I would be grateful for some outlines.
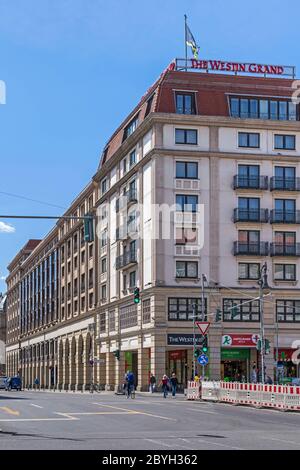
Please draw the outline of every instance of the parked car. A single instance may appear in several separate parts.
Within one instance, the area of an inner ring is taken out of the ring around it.
[[[21,379],[19,376],[15,376],[13,377],[9,377],[6,379],[5,386],[5,390],[7,391],[11,391],[12,389],[16,389],[17,391],[21,391],[22,386]]]
[[[7,377],[5,376],[0,376],[0,390],[3,389],[7,388],[6,387],[6,383]]]

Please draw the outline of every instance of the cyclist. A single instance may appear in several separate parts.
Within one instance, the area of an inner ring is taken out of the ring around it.
[[[133,372],[128,370],[126,375],[127,393],[127,397],[128,399],[131,394],[133,390],[134,391],[135,378]]]

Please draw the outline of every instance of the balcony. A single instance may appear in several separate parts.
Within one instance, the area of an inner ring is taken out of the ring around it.
[[[233,181],[233,188],[236,189],[250,189],[267,190],[268,188],[268,176],[258,176],[250,177],[238,175],[235,175]]]
[[[125,225],[121,226],[116,229],[116,240],[118,241],[125,240],[131,237],[131,235],[135,235],[137,232],[137,226],[136,221],[132,221]]]
[[[126,251],[121,255],[116,258],[116,269],[120,269],[126,267],[128,267],[132,265],[137,263],[137,254],[135,250],[130,250]]]
[[[270,190],[272,191],[276,190],[285,191],[300,191],[300,178],[290,178],[272,177],[270,180]]]
[[[234,242],[233,253],[236,257],[238,255],[259,256],[267,256],[269,251],[269,243],[267,242],[249,243],[245,243],[237,241]]]
[[[280,223],[293,224],[299,224],[300,222],[300,211],[297,210],[293,211],[287,211],[277,210],[275,209],[270,211],[270,222],[273,223],[277,223],[282,224]]]
[[[235,208],[234,211],[233,219],[235,223],[238,222],[260,222],[264,223],[268,222],[268,209],[245,209]]]
[[[300,256],[300,243],[288,244],[281,244],[271,243],[270,246],[270,255],[273,256]]]
[[[135,188],[131,188],[124,194],[119,197],[116,202],[116,212],[118,212],[123,209],[130,206],[132,204],[137,203],[137,191]]]

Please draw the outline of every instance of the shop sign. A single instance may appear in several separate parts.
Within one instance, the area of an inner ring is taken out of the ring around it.
[[[167,337],[167,344],[171,346],[193,346],[194,339],[194,335],[192,334],[168,334]],[[202,335],[198,334],[195,335],[196,339],[196,344],[201,344],[201,341]]]
[[[221,352],[221,360],[246,360],[250,358],[250,353],[249,349],[222,349]]]
[[[170,351],[169,354],[169,359],[172,360],[177,360],[185,358],[185,351],[179,350],[181,351]]]
[[[227,334],[222,336],[222,346],[225,347],[256,347],[256,345],[260,337],[260,335],[256,334]]]

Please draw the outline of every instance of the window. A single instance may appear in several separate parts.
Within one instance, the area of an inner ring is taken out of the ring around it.
[[[89,294],[89,307],[90,309],[94,307],[93,306],[94,302],[93,303],[94,296],[92,292]]]
[[[238,143],[239,147],[258,148],[260,147],[260,134],[258,133],[249,133],[239,132],[238,135]]]
[[[142,322],[143,324],[150,323],[151,321],[151,303],[150,299],[145,299],[147,300],[143,300],[142,305]]]
[[[101,333],[105,333],[106,331],[106,312],[101,312],[99,316],[99,332]]]
[[[185,212],[196,212],[197,210],[198,200],[198,196],[190,195],[176,195],[176,208],[178,211]]]
[[[260,232],[255,230],[251,231],[247,230],[239,230],[238,233],[238,241],[240,255],[243,252],[251,254],[250,253],[256,254],[259,250],[260,240]]]
[[[253,301],[248,303],[244,303],[248,300],[245,298],[241,299],[223,299],[223,321],[234,321],[257,322],[260,320],[259,305],[259,301]]]
[[[81,299],[81,311],[84,311],[85,309],[85,297],[84,295]]]
[[[184,144],[197,145],[198,137],[198,131],[193,129],[175,129],[175,143],[178,144]]]
[[[277,318],[278,322],[300,322],[300,301],[298,300],[276,300],[276,310]]]
[[[257,221],[259,220],[260,212],[260,199],[258,198],[251,198],[240,197],[238,198],[239,218],[240,220],[253,221]]]
[[[287,255],[295,255],[296,253],[296,232],[290,232],[276,231],[275,234],[275,246],[273,246],[273,254],[286,256]]]
[[[195,103],[195,94],[193,93],[176,93],[176,113],[181,114],[196,114]]]
[[[231,117],[240,118],[268,119],[277,120],[297,120],[297,109],[295,103],[285,100],[262,99],[230,97],[230,113]]]
[[[189,227],[191,228],[185,227],[178,227],[177,226],[175,235],[176,239],[176,245],[179,245],[192,244],[197,242],[197,229],[195,228]]]
[[[85,251],[84,249],[81,253],[81,263],[84,263],[85,261]]]
[[[90,268],[89,271],[89,288],[92,288],[93,286],[93,268]]]
[[[247,279],[251,280],[255,280],[259,279],[260,275],[260,264],[258,263],[239,263],[238,268],[238,277],[240,280]]]
[[[202,316],[202,298],[183,298],[179,297],[177,298],[168,298],[168,320],[179,321],[188,321],[188,320],[192,321],[194,313],[193,311],[193,307],[195,304],[195,312],[197,320],[201,320]],[[206,321],[207,309],[207,299],[205,299],[204,305],[204,309],[205,319]]]
[[[260,177],[260,169],[259,165],[239,165],[238,168],[238,187],[241,188],[245,187],[246,188],[259,188]]]
[[[275,264],[274,267],[274,280],[291,281],[295,281],[296,279],[296,265],[294,264]]]
[[[136,129],[138,124],[138,116],[135,117],[135,118],[131,120],[129,124],[125,127],[124,132],[123,141],[127,139]]]
[[[102,232],[101,235],[101,246],[102,248],[107,245],[107,230],[106,230]]]
[[[137,315],[137,308],[136,304],[132,304],[134,305],[128,305],[120,308],[119,314],[120,322],[120,327],[121,329],[125,329],[131,327],[137,326],[137,320],[138,322]]]
[[[176,178],[189,179],[198,179],[198,163],[192,162],[176,162]]]
[[[101,272],[102,274],[107,272],[107,258],[103,258],[101,261]]]
[[[176,277],[179,278],[197,278],[198,276],[198,262],[190,261],[176,261]]]
[[[274,148],[276,149],[291,150],[295,150],[295,135],[280,135],[278,134],[274,136]]]
[[[107,299],[107,288],[106,284],[105,284],[101,286],[101,299],[102,301]]]
[[[296,216],[296,202],[295,200],[285,199],[275,199],[275,222],[288,222],[292,223],[295,222]]]
[[[136,150],[134,150],[130,153],[129,158],[129,163],[130,167],[134,165],[136,162]]]
[[[115,331],[115,310],[110,310],[112,311],[109,311],[108,317],[109,323],[109,332]]]
[[[148,99],[147,104],[147,106],[145,114],[145,117],[148,116],[149,112],[150,114],[151,109],[154,96],[154,94]]]
[[[129,274],[129,287],[132,288],[136,287],[136,271],[134,271]]]
[[[103,195],[107,190],[107,181],[106,177],[103,181],[102,179],[101,186],[101,194]]]
[[[288,167],[276,166],[275,169],[275,178],[273,181],[273,187],[270,189],[280,189],[295,190],[296,188],[296,171],[295,167]]]

